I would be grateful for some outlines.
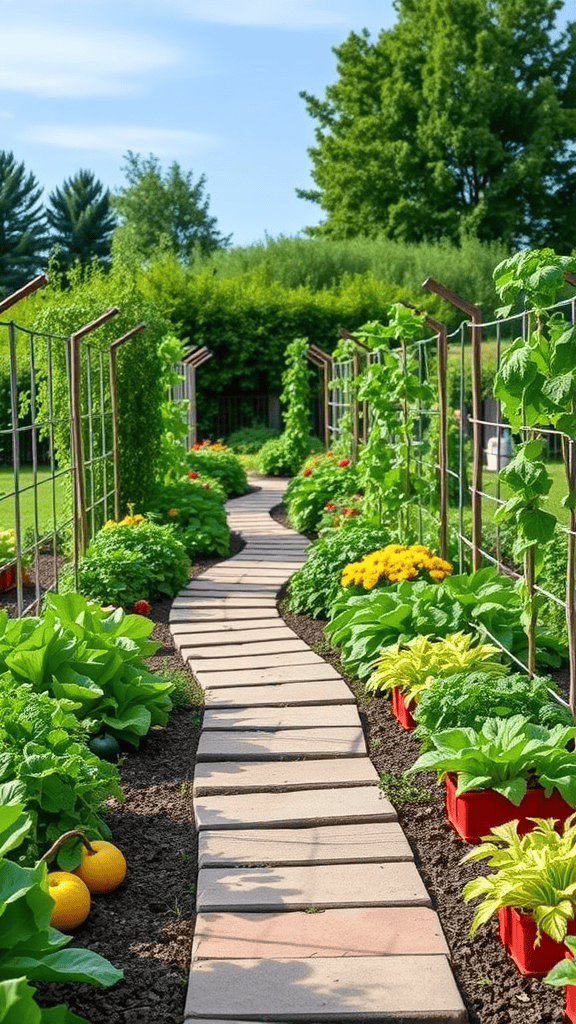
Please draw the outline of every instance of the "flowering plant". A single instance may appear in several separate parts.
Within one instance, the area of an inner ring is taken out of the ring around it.
[[[452,573],[452,566],[445,560],[433,554],[428,548],[418,544],[409,546],[391,544],[368,555],[360,561],[346,565],[341,576],[341,586],[346,587],[352,584],[359,586],[364,590],[371,590],[382,581],[394,583],[404,580],[413,580],[427,577],[439,583]],[[349,510],[344,509],[344,515]]]

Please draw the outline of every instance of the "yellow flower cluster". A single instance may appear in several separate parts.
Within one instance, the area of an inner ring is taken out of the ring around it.
[[[341,575],[341,585],[345,587],[354,584],[360,586],[365,590],[370,590],[383,580],[393,583],[405,580],[418,579],[425,571],[432,580],[439,582],[452,572],[451,564],[435,555],[426,547],[422,545],[403,546],[395,544],[391,544],[368,555],[360,561],[346,565]]]
[[[103,529],[114,528],[120,526],[135,526],[144,521],[145,516],[137,514],[138,515],[126,515],[121,521],[117,522],[113,520],[109,520],[104,524]]]

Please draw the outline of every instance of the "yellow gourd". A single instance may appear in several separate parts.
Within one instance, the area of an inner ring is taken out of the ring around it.
[[[90,847],[83,845],[81,862],[74,872],[86,885],[91,894],[104,894],[112,891],[120,885],[125,877],[127,868],[126,861],[120,850],[111,843],[103,840],[98,840],[90,842]]]
[[[55,902],[50,922],[51,926],[65,932],[72,931],[84,922],[89,914],[91,901],[89,890],[83,881],[71,872],[49,872],[47,877],[49,894]]]

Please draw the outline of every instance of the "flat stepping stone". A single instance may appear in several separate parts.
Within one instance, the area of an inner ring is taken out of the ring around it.
[[[205,796],[196,798],[194,806],[197,830],[207,830],[283,827],[298,829],[306,826],[396,821],[398,816],[391,803],[380,795],[376,786],[367,786],[356,789],[338,788],[317,790],[309,789],[286,793],[260,793]],[[258,863],[268,862],[264,856]]]
[[[265,569],[271,569],[275,571],[285,569],[292,573],[294,570],[294,559],[292,558],[288,561],[283,561],[272,559],[267,560],[263,559],[254,560],[250,555],[244,555],[239,553],[228,560],[231,566],[237,561],[242,561],[242,569],[246,568]]]
[[[276,598],[268,595],[255,596],[249,595],[226,596],[216,595],[195,594],[187,588],[178,594],[178,599],[183,598],[190,602],[190,608],[217,608],[227,609],[272,608],[276,609]]]
[[[290,866],[239,868],[202,868],[198,874],[197,897],[197,912],[234,911],[260,912],[288,910],[304,910],[312,906],[322,909],[369,906],[430,906],[431,902],[414,862],[400,862]]]
[[[311,729],[291,730],[281,730],[277,732],[257,731],[203,731],[199,740],[197,759],[206,761],[241,760],[277,760],[281,758],[295,759],[305,757],[315,758],[352,757],[361,757],[367,754],[364,736],[361,728],[344,727],[318,730]]]
[[[298,911],[276,914],[215,913],[198,915],[195,924],[192,959],[268,959],[322,957],[344,957],[443,954],[449,958],[449,951],[437,914],[428,907],[405,908],[386,907],[328,910],[318,915]]]
[[[187,587],[190,592],[199,594],[211,592],[225,596],[231,596],[236,593],[251,593],[260,592],[268,594],[279,589],[277,584],[267,584],[233,583],[204,580],[200,577],[191,582]]]
[[[280,665],[267,668],[256,669],[222,670],[215,663],[211,665],[207,661],[195,673],[198,681],[203,688],[220,686],[225,687],[246,685],[250,686],[286,682],[297,682],[319,680],[338,679],[342,678],[334,668],[324,662],[320,664],[308,664]]]
[[[203,795],[209,795],[221,792],[266,792],[291,791],[338,787],[354,787],[371,785],[377,782],[378,776],[375,768],[367,757],[359,758],[268,762],[228,762],[197,763],[195,767],[193,789],[195,799]]]
[[[225,867],[257,865],[278,866],[321,864],[403,861],[413,860],[412,851],[400,826],[396,821],[373,823],[368,821],[360,823],[278,829],[274,828],[201,831],[198,838],[200,867]],[[261,956],[261,952],[246,955]]]
[[[183,614],[181,620],[177,619],[173,621],[171,613],[170,622],[172,630],[181,631],[186,622],[193,623],[222,622],[222,628],[226,628],[224,624],[228,622],[248,622],[254,625],[262,620],[270,622],[279,621],[279,616],[275,607],[233,608],[213,607],[215,608],[197,607],[194,599],[180,601],[176,598],[172,608],[180,613],[185,612],[186,619]]]
[[[268,641],[300,639],[295,632],[285,626],[282,620],[278,620],[282,625],[271,625],[267,622],[258,624],[257,628],[247,628],[245,623],[238,623],[234,629],[225,624],[223,629],[217,630],[211,632],[202,627],[198,628],[192,624],[188,634],[179,636],[179,643],[187,647],[197,647],[202,648],[208,645],[218,645],[230,643],[237,644],[245,644],[255,641]]]
[[[181,635],[176,638],[183,658],[189,658],[199,669],[203,669],[211,662],[213,669],[220,659],[234,655],[239,657],[255,655],[285,653],[309,650],[308,645],[294,634],[292,638],[282,638],[248,642],[235,639],[233,635],[229,634],[225,638],[225,642],[219,645],[208,643],[200,647],[195,643],[191,644],[189,638],[184,642]]]
[[[250,550],[245,548],[246,554],[241,553],[235,556],[232,560],[240,562],[246,561],[249,564],[253,564],[255,560],[257,564],[264,562],[271,565],[272,558],[267,555],[258,555]],[[294,567],[294,571],[299,566],[304,564],[304,556],[297,554],[292,555],[285,552],[282,556],[282,560],[277,563],[280,566],[287,567]]]
[[[204,621],[197,622],[189,621],[187,627],[187,634],[191,636],[218,633],[238,632],[247,630],[254,631],[263,629],[268,630],[282,627],[284,621],[277,617],[269,616],[265,618],[238,619],[234,618]]]
[[[224,671],[255,669],[266,669],[280,667],[301,666],[301,674],[306,674],[306,666],[326,664],[321,657],[315,654],[309,650],[288,651],[280,654],[256,655],[247,656],[234,654],[218,660],[218,669]],[[210,671],[211,663],[206,661],[206,670]],[[243,685],[242,689],[255,688]]]
[[[222,730],[234,729],[241,730],[318,728],[322,729],[343,726],[355,727],[360,724],[358,712],[354,704],[340,705],[336,704],[323,707],[312,706],[306,707],[273,707],[216,709],[210,708],[204,712],[203,729],[210,730]]]
[[[343,704],[355,704],[355,698],[344,681],[328,681],[292,683],[282,683],[268,686],[219,688],[208,690],[205,695],[205,704],[207,708],[221,707],[222,708],[290,706],[308,707],[316,705],[325,706]]]
[[[186,1024],[204,1017],[216,1024],[216,1018],[242,1022],[307,1022],[311,1024],[338,1021],[361,1024],[365,1021],[386,1022],[397,1024],[419,1021],[423,1024],[466,1024],[468,1017],[446,957],[442,955],[405,955],[401,956],[303,958],[295,959],[200,960],[194,963],[185,1011]]]

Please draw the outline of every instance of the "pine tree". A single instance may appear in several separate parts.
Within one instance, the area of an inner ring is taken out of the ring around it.
[[[24,163],[18,163],[12,152],[0,151],[0,297],[16,290],[37,274],[43,267],[47,244],[45,216],[40,203],[42,192],[33,173],[27,174]]]
[[[110,192],[87,170],[80,170],[76,175],[65,180],[63,186],[50,193],[47,219],[51,229],[50,239],[52,248],[56,250],[56,260],[61,269],[68,269],[78,262],[84,266],[95,259],[104,264],[110,259],[111,237],[116,221],[110,205]]]

